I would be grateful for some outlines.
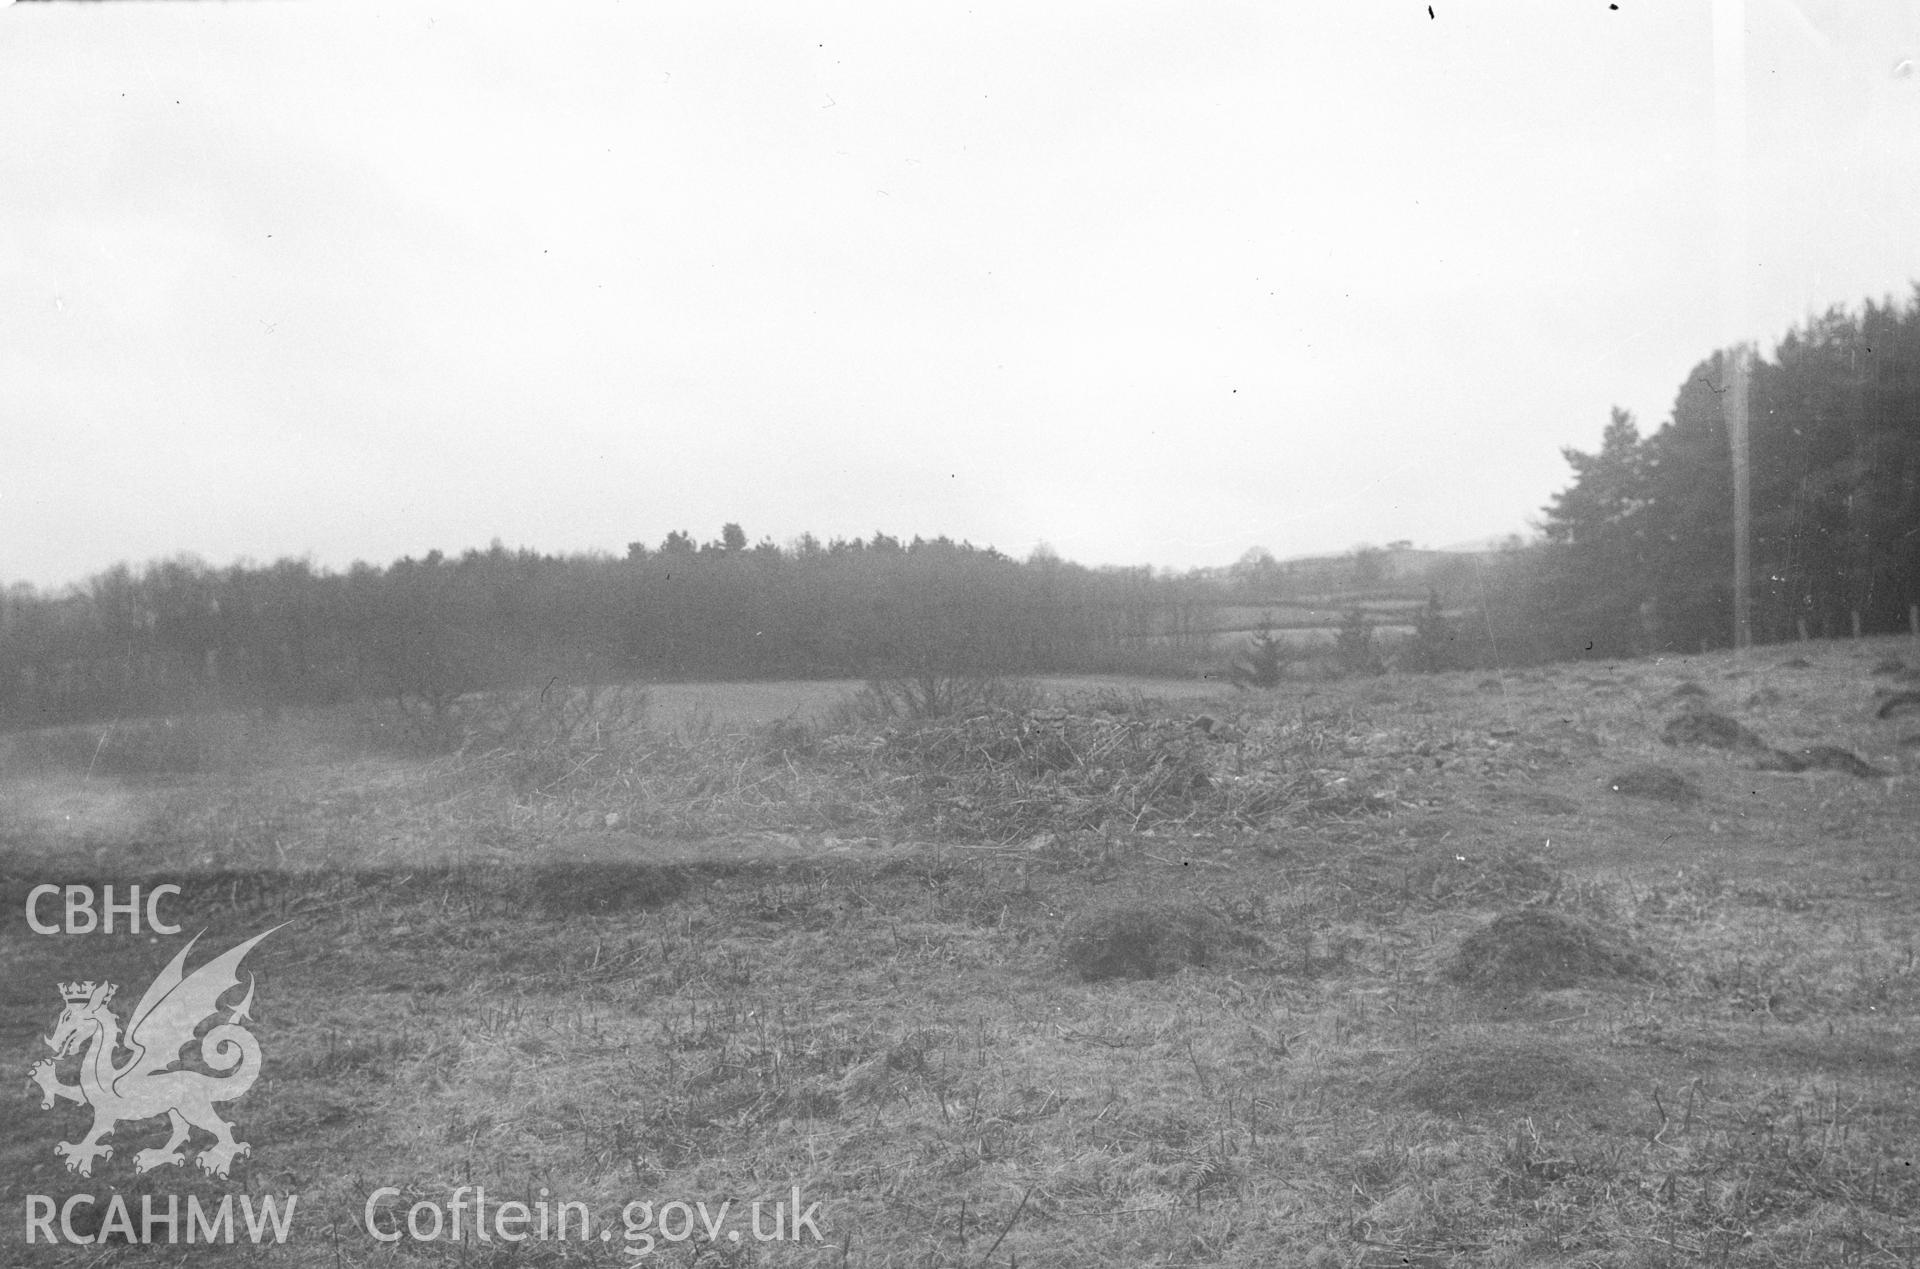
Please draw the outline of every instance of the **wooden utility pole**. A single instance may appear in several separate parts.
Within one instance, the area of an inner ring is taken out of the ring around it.
[[[1722,323],[1728,345],[1723,368],[1722,402],[1730,445],[1734,482],[1734,647],[1743,651],[1751,645],[1748,425],[1748,350],[1744,342],[1748,328],[1747,275],[1749,270],[1746,99],[1746,0],[1712,0],[1715,103],[1715,162],[1719,207],[1718,227]]]
[[[1723,399],[1733,473],[1734,597],[1734,645],[1737,650],[1751,647],[1749,420],[1749,351],[1746,345],[1737,345],[1728,350],[1726,358],[1727,383]]]

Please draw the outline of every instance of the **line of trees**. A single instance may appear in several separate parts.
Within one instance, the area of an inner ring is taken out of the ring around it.
[[[20,726],[217,707],[269,708],[377,695],[409,697],[436,711],[470,690],[548,681],[844,676],[928,672],[1028,673],[1157,668],[1205,655],[1205,584],[1144,569],[1087,569],[1040,551],[1026,561],[944,538],[903,542],[887,534],[823,543],[807,535],[784,549],[766,540],[751,547],[739,525],[728,524],[719,539],[703,544],[678,531],[653,549],[634,542],[623,559],[492,549],[327,572],[297,561],[216,569],[186,559],[113,569],[62,595],[16,587],[0,595],[0,726]]]
[[[1851,633],[1856,617],[1866,634],[1902,631],[1920,594],[1920,286],[1905,305],[1868,303],[1856,314],[1837,308],[1786,335],[1770,359],[1755,358],[1750,371],[1751,572],[1753,638],[1762,642]],[[1523,603],[1523,620],[1548,656],[1618,655],[1730,645],[1733,639],[1733,485],[1725,406],[1730,368],[1724,352],[1703,360],[1681,387],[1670,420],[1645,437],[1627,412],[1615,410],[1597,452],[1564,451],[1576,478],[1546,509],[1544,552]]]

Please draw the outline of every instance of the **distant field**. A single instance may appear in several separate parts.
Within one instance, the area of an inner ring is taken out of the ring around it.
[[[1410,617],[1424,605],[1426,598],[1370,597],[1363,600],[1340,596],[1325,596],[1264,605],[1222,605],[1209,610],[1214,628],[1222,630],[1241,630],[1257,628],[1264,619],[1270,618],[1276,627],[1319,625],[1331,628],[1337,626],[1345,614],[1357,607],[1371,618],[1377,620]]]
[[[1413,633],[1412,619],[1426,603],[1424,598],[1326,596],[1266,604],[1208,606],[1195,615],[1196,627],[1212,636],[1216,652],[1223,656],[1245,643],[1244,637],[1265,628],[1298,648],[1331,647],[1337,630],[1347,615],[1357,608],[1368,618],[1380,638],[1397,639]],[[1172,642],[1172,636],[1156,636],[1145,642]]]
[[[1920,647],[1876,640],[1500,673],[1354,679],[1245,694],[1202,682],[1048,681],[1056,707],[830,729],[817,720],[853,683],[657,687],[646,719],[570,716],[567,697],[458,752],[409,757],[371,719],[337,715],[154,726],[126,739],[154,768],[107,775],[100,733],[18,739],[0,754],[0,1060],[26,1072],[63,1010],[60,982],[112,980],[121,1023],[170,956],[203,927],[189,966],[284,922],[248,956],[220,1018],[249,986],[262,1078],[221,1111],[252,1146],[224,1178],[132,1162],[166,1137],[164,1120],[123,1121],[90,1178],[68,1173],[53,1148],[86,1132],[86,1109],[26,1085],[0,1108],[0,1263],[75,1267],[122,1262],[114,1247],[24,1245],[35,1196],[196,1202],[300,1196],[279,1264],[811,1266],[1748,1266],[1913,1264],[1920,1197],[1920,858],[1920,713],[1892,693],[1920,692]],[[179,884],[166,909],[181,935],[34,935],[23,920],[33,886]],[[476,1240],[472,1186],[499,1203],[579,1202],[589,1237]],[[756,1241],[747,1205],[792,1199],[819,1205],[819,1241]],[[365,1226],[371,1200],[376,1232],[404,1231],[411,1207],[463,1208],[464,1239],[378,1241]],[[666,1204],[731,1204],[713,1242]],[[263,1254],[180,1246],[166,1263],[255,1263]]]

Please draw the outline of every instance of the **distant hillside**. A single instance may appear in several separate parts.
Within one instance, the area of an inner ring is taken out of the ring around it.
[[[1352,608],[1392,610],[1425,603],[1429,592],[1437,592],[1448,607],[1464,603],[1481,569],[1497,560],[1507,559],[1527,549],[1516,534],[1503,541],[1467,549],[1425,549],[1399,541],[1384,547],[1363,546],[1343,554],[1276,559],[1256,548],[1223,573],[1236,607],[1264,606],[1321,613]]]

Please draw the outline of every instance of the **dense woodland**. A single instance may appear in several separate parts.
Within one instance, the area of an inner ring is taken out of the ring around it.
[[[1196,584],[1138,569],[1089,570],[1041,554],[1027,561],[946,539],[901,541],[881,532],[862,540],[748,546],[744,531],[732,524],[704,546],[678,531],[653,550],[635,542],[623,558],[553,556],[501,547],[327,573],[293,561],[218,569],[179,560],[108,571],[66,595],[46,596],[15,588],[0,609],[0,721],[12,725],[218,706],[256,708],[403,693],[435,708],[472,689],[551,681],[846,676],[946,671],[984,674],[1137,667],[1146,659],[1203,652],[1206,596]]]
[[[1187,673],[1230,664],[1238,643],[1214,636],[1223,608],[1309,611],[1330,628],[1344,608],[1343,651],[1369,602],[1427,601],[1402,664],[1424,669],[1720,647],[1732,640],[1732,475],[1725,413],[1727,359],[1713,353],[1682,384],[1670,419],[1645,437],[1629,414],[1616,411],[1597,452],[1565,451],[1575,479],[1546,509],[1541,541],[1473,558],[1368,548],[1338,560],[1280,562],[1256,549],[1230,567],[1175,575],[1144,568],[1085,568],[1040,551],[1025,560],[944,538],[763,541],[754,546],[737,523],[706,544],[677,531],[655,547],[633,542],[623,556],[555,556],[501,547],[328,572],[298,561],[213,568],[186,558],[113,569],[59,594],[16,586],[0,594],[0,727],[217,708],[270,708],[381,695],[410,698],[436,710],[466,691],[553,681],[1129,671]],[[1920,288],[1909,302],[1833,311],[1789,335],[1750,371],[1753,630],[1763,640],[1904,628],[1920,593]],[[1380,664],[1370,651],[1346,666]]]
[[[1858,314],[1835,309],[1787,335],[1770,358],[1754,357],[1750,372],[1751,568],[1753,634],[1758,642],[1852,634],[1856,615],[1865,634],[1905,630],[1911,604],[1920,603],[1920,287],[1904,306],[1868,303]],[[1545,655],[1612,655],[1729,645],[1733,639],[1733,481],[1725,410],[1729,358],[1718,352],[1698,365],[1681,387],[1670,420],[1644,438],[1630,415],[1616,410],[1597,453],[1566,452],[1576,480],[1548,507],[1540,575],[1527,604],[1536,633],[1550,634]]]

